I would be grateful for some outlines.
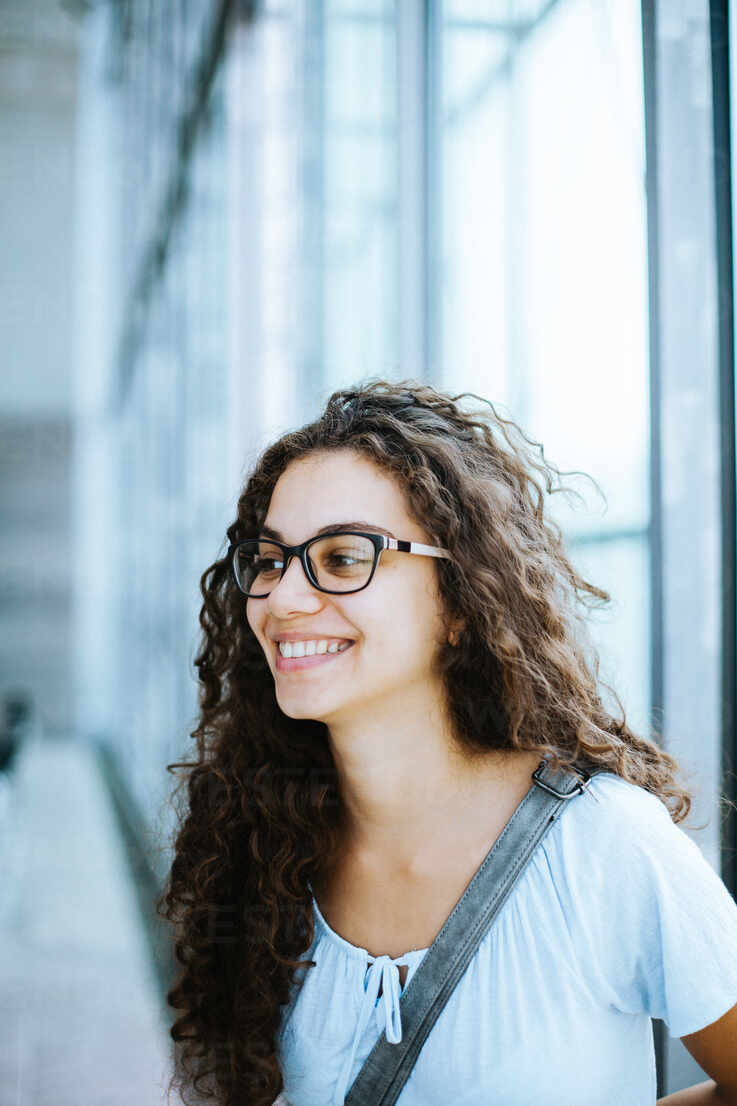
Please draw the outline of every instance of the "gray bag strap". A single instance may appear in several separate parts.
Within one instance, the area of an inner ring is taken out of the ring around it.
[[[389,1043],[383,1031],[366,1059],[344,1101],[346,1106],[394,1106],[430,1031],[537,846],[567,801],[584,792],[596,770],[590,773],[577,768],[580,776],[565,767],[553,771],[544,759],[532,776],[533,784],[498,837],[432,944],[400,998],[402,1041],[396,1044]]]

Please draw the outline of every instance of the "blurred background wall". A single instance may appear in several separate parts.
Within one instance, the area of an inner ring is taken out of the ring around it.
[[[75,221],[77,170],[75,153],[78,53],[77,28],[52,0],[40,0],[28,6],[4,2],[0,8],[0,149],[2,153],[0,219],[0,324],[3,370],[0,374],[0,492],[2,599],[0,610],[0,668],[3,690],[30,688],[50,729],[67,730],[73,726],[76,706],[72,682],[72,467],[74,412],[73,395],[75,326],[74,297]]]
[[[0,136],[3,150],[0,318],[6,366],[0,386],[2,434],[0,695],[24,689],[46,730],[97,748],[125,835],[153,889],[167,871],[169,762],[186,753],[198,710],[194,671],[200,574],[221,553],[244,475],[269,438],[316,415],[332,390],[371,375],[425,380],[451,392],[478,392],[523,426],[560,468],[591,473],[607,499],[573,476],[586,505],[552,504],[579,566],[613,595],[612,608],[593,621],[605,679],[618,691],[634,728],[662,728],[665,746],[681,758],[696,794],[694,837],[734,894],[737,882],[734,819],[720,810],[719,795],[735,795],[735,457],[729,31],[726,3],[689,0],[55,0],[0,4]],[[660,1090],[674,1090],[700,1077],[684,1049],[659,1033]]]

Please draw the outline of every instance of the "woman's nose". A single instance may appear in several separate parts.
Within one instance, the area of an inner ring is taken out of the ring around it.
[[[269,594],[266,601],[268,609],[274,614],[283,616],[293,611],[303,611],[312,612],[318,610],[322,604],[321,594],[312,585],[308,579],[298,556],[292,556],[284,574]]]

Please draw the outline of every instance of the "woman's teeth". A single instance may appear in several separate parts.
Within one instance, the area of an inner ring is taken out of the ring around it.
[[[348,648],[352,643],[348,641],[333,641],[329,642],[325,639],[316,640],[289,642],[278,642],[279,651],[282,657],[287,658],[310,656],[316,654],[332,653],[341,652]]]

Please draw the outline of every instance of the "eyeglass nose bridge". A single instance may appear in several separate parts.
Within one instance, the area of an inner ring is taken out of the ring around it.
[[[319,586],[314,578],[307,553],[307,549],[312,539],[310,539],[296,546],[288,546],[283,543],[278,543],[283,553],[283,566],[279,579],[269,594],[272,594],[275,589],[283,580],[289,568],[291,561],[295,558],[300,562],[306,579],[309,584],[317,590],[320,590]]]

